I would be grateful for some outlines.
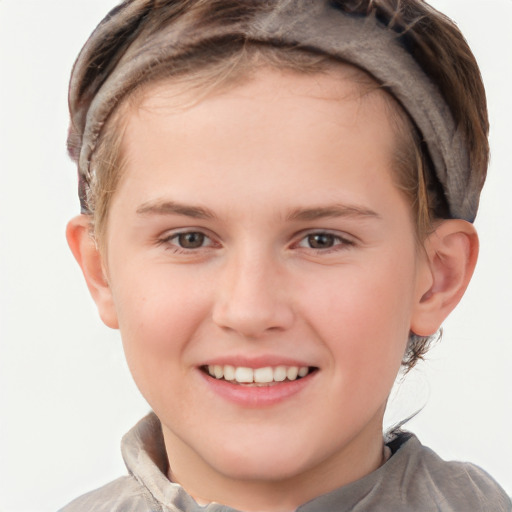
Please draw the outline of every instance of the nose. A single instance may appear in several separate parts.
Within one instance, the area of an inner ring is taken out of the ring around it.
[[[294,314],[291,297],[287,291],[285,272],[272,258],[264,258],[255,256],[235,258],[231,261],[227,262],[219,277],[217,294],[215,304],[213,308],[213,321],[224,330],[236,333],[241,336],[248,339],[260,339],[270,332],[284,331],[290,328],[294,320]]]

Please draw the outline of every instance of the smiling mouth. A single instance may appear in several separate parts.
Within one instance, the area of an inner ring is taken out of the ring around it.
[[[317,370],[317,368],[304,366],[300,367],[296,366],[284,366],[255,368],[241,367],[237,367],[229,365],[210,365],[201,367],[201,370],[215,379],[243,385],[266,386],[284,382],[292,382],[303,378]]]

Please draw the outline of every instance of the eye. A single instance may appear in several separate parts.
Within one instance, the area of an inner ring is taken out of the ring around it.
[[[176,232],[169,234],[169,233],[164,236],[158,241],[158,245],[163,245],[166,249],[171,250],[176,253],[184,253],[204,248],[214,247],[216,244],[211,238],[201,231],[183,231],[181,232]]]
[[[354,242],[339,235],[327,232],[318,232],[314,233],[309,233],[301,239],[297,245],[301,248],[325,251],[331,249],[342,249],[354,245]]]
[[[314,233],[316,234],[311,234],[306,237],[305,240],[309,247],[315,249],[325,249],[333,247],[338,241],[334,235],[327,233]]]
[[[175,240],[180,247],[184,249],[196,249],[202,247],[207,239],[207,238],[203,233],[197,232],[190,232],[186,233],[182,233],[178,234],[171,238],[171,240]]]

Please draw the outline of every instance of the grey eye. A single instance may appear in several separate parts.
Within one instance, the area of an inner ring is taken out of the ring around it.
[[[336,236],[326,233],[319,233],[315,234],[307,235],[307,242],[310,248],[317,249],[324,249],[333,247],[335,245],[337,238]]]
[[[196,249],[201,247],[204,245],[206,237],[203,233],[197,232],[191,232],[187,233],[183,233],[178,235],[178,242],[179,246],[185,249]]]

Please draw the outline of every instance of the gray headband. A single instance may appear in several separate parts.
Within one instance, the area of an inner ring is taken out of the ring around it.
[[[469,154],[466,142],[457,128],[447,105],[438,90],[400,41],[398,33],[380,23],[373,14],[366,16],[347,15],[327,0],[275,0],[273,8],[255,15],[249,23],[227,20],[225,25],[207,33],[208,41],[232,35],[240,36],[249,41],[298,47],[322,53],[357,66],[370,74],[396,98],[415,123],[427,147],[438,180],[442,185],[452,217],[473,221],[477,212],[480,188],[471,174]],[[100,24],[84,47],[75,65],[70,86],[71,129],[68,144],[77,161],[81,185],[82,212],[88,213],[85,197],[87,187],[91,180],[90,162],[106,120],[119,103],[144,77],[148,71],[176,58],[183,47],[204,40],[203,33],[183,32],[178,22],[169,30],[162,29],[148,39],[137,37],[138,26],[133,13],[141,17],[141,6],[151,9],[153,4],[145,0],[135,0],[119,6]],[[99,42],[113,34],[122,34],[133,39],[120,56],[113,51],[112,69],[94,70],[94,54]]]

